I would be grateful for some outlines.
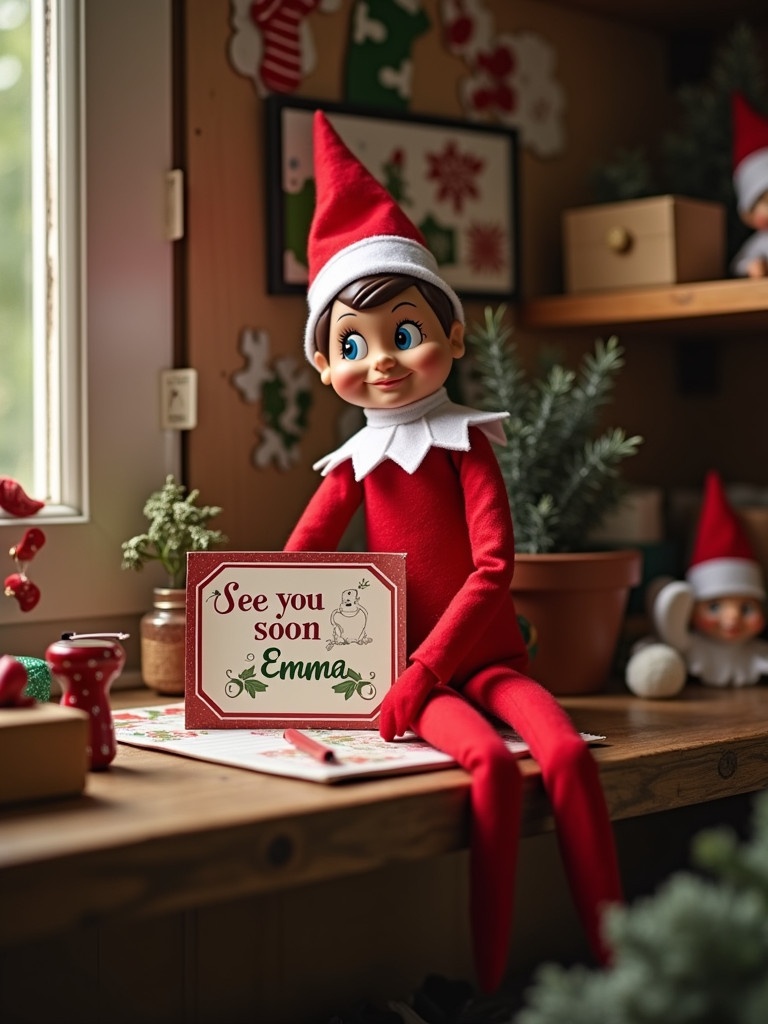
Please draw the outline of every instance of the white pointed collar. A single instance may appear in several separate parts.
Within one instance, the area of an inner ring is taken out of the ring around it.
[[[507,444],[501,421],[509,416],[507,412],[485,412],[453,403],[448,397],[446,389],[442,388],[430,396],[405,406],[391,409],[365,409],[367,424],[340,447],[314,464],[325,475],[347,459],[352,459],[355,479],[359,481],[386,459],[391,459],[409,474],[414,473],[432,447],[461,451],[470,450],[469,426],[478,426],[492,441],[502,445]]]

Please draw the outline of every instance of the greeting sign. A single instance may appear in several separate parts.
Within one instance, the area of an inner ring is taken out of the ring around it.
[[[190,729],[304,726],[375,729],[383,697],[405,666],[405,560],[404,554],[267,552],[190,552],[187,564],[185,725]]]

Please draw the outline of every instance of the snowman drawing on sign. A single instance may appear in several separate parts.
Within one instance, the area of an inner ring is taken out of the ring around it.
[[[336,645],[346,645],[351,643],[366,644],[372,642],[372,638],[368,636],[366,632],[368,613],[365,607],[360,604],[359,591],[355,588],[342,590],[340,605],[331,614],[330,618],[333,629],[333,638],[327,641],[327,650]]]

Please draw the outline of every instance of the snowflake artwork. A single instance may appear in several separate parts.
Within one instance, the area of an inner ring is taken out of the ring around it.
[[[464,60],[470,73],[460,84],[460,98],[466,114],[473,121],[498,123],[518,129],[523,145],[539,157],[550,157],[562,152],[565,144],[563,121],[565,94],[555,75],[555,55],[552,47],[539,35],[529,32],[497,34],[493,17],[485,8],[485,0],[442,0],[440,7],[446,44],[449,51]]]
[[[231,35],[228,48],[230,63],[239,74],[252,79],[259,95],[264,96],[271,92],[290,93],[296,90],[303,78],[315,68],[317,60],[316,48],[306,17],[314,12],[333,13],[339,8],[341,0],[242,0],[231,0]]]
[[[462,213],[466,199],[478,197],[477,177],[484,168],[484,161],[467,152],[460,152],[454,140],[448,140],[441,153],[427,153],[428,169],[427,178],[437,182],[437,199],[449,201],[455,213]]]
[[[246,328],[241,332],[239,349],[246,362],[245,367],[232,375],[232,383],[247,403],[261,402],[263,423],[258,442],[252,453],[252,462],[258,468],[264,468],[273,462],[280,470],[288,470],[299,458],[299,442],[307,426],[307,416],[311,401],[310,370],[291,356],[281,357],[271,362],[269,336],[265,331]]]
[[[504,232],[500,228],[498,224],[490,223],[472,223],[467,232],[468,254],[468,261],[473,270],[478,274],[487,271],[497,272],[501,270],[504,264],[504,257],[503,248],[505,240]]]

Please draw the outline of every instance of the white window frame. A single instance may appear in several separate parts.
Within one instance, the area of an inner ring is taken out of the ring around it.
[[[0,559],[7,558],[0,580],[16,568],[5,552],[33,522],[45,530],[47,542],[26,571],[39,587],[43,597],[35,609],[23,614],[13,599],[0,595],[0,652],[39,656],[62,629],[85,629],[108,623],[135,628],[138,616],[150,606],[152,587],[163,583],[149,570],[139,574],[121,570],[121,542],[146,527],[141,509],[148,494],[162,485],[166,473],[180,473],[179,432],[161,430],[159,418],[159,373],[173,364],[173,244],[165,234],[165,179],[172,162],[172,0],[57,0],[69,24],[68,43],[84,57],[71,97],[84,128],[81,138],[65,136],[77,174],[66,180],[62,199],[68,267],[76,266],[75,284],[63,295],[64,324],[80,342],[61,364],[66,387],[77,411],[73,425],[82,438],[65,438],[83,473],[70,465],[62,478],[64,502],[29,519],[0,519]]]

